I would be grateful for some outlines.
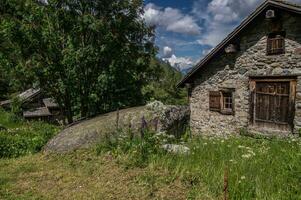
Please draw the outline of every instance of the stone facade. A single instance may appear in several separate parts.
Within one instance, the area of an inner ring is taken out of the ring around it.
[[[294,120],[294,129],[296,133],[301,127],[301,56],[300,52],[301,44],[301,17],[282,11],[281,16],[282,30],[286,31],[285,46],[285,54],[277,55],[267,55],[266,51],[267,43],[267,35],[271,32],[269,22],[262,17],[255,20],[243,31],[237,36],[239,41],[240,49],[237,53],[231,54],[224,53],[217,55],[198,72],[194,76],[190,96],[191,119],[190,123],[193,134],[219,135],[238,134],[240,129],[250,127],[250,97],[249,82],[250,76],[266,76],[277,75],[281,76],[290,75],[297,77],[297,81],[296,108]],[[209,91],[219,90],[221,88],[235,88],[234,97],[234,115],[224,115],[218,112],[209,111]]]

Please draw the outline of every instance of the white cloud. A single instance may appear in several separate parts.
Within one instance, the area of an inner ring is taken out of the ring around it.
[[[214,48],[209,48],[211,49],[204,49],[202,52],[202,56],[205,56],[210,53],[213,49]]]
[[[262,1],[260,0],[213,0],[208,3],[205,7],[202,1],[202,0],[195,1],[194,6],[193,13],[198,16],[200,20],[204,20],[204,26],[206,27],[206,31],[198,41],[199,44],[205,45],[214,46],[218,44],[227,34],[229,34],[240,21],[254,10],[257,5]],[[202,9],[202,11],[199,10]]]
[[[192,16],[185,14],[184,14],[178,9],[176,9],[168,7],[164,9],[156,6],[155,4],[151,3],[150,3],[145,6],[143,18],[144,18],[147,24],[152,25],[163,27],[165,30],[173,32],[186,34],[191,35],[196,35],[200,34],[201,29],[197,22]]]
[[[204,45],[215,46],[223,39],[246,17],[252,12],[254,11],[256,7],[260,5],[264,0],[212,0],[205,5],[204,0],[196,0],[193,5],[193,12],[199,19],[204,21],[204,29],[205,31],[201,38],[197,41],[199,44]],[[289,0],[292,2],[297,3],[301,3],[301,0]]]
[[[196,62],[193,62],[191,58],[187,57],[177,57],[177,56],[173,54],[170,58],[165,58],[162,60],[169,62],[170,65],[175,68],[180,70],[181,71],[191,68],[195,63]]]
[[[167,46],[166,45],[163,49],[163,54],[164,58],[170,58],[171,57],[173,52],[172,48],[171,48]]]

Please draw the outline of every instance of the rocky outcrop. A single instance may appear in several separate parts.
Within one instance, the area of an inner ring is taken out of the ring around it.
[[[168,106],[164,105],[160,102],[155,102],[145,106],[126,109],[102,115],[76,124],[65,129],[50,141],[48,143],[44,148],[44,152],[59,152],[57,153],[67,152],[81,148],[89,147],[100,142],[106,135],[114,133],[119,129],[127,130],[130,129],[138,135],[141,131],[141,129],[149,129],[158,132],[162,131],[178,136],[183,133],[189,118],[189,109],[185,106]]]
[[[153,111],[158,118],[159,119],[158,130],[160,132],[164,131],[177,137],[184,133],[186,127],[189,121],[190,111],[188,106],[170,106],[172,105],[166,106],[164,105],[160,102],[156,101],[147,105],[147,109]]]

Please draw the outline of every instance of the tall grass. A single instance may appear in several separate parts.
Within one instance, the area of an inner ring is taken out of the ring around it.
[[[160,148],[161,143],[157,143],[152,140],[141,140],[137,139],[132,143],[128,140],[119,140],[118,144],[115,143],[114,151],[119,163],[128,165],[149,167],[154,170],[159,169],[163,169],[168,171],[171,176],[166,179],[179,179],[190,187],[189,199],[205,199],[209,196],[214,199],[221,199],[223,195],[224,173],[227,168],[229,172],[229,193],[230,199],[278,199],[301,199],[301,139],[275,139],[271,140],[259,139],[254,139],[246,137],[224,139],[218,138],[196,138],[192,139],[185,144],[191,149],[190,155],[177,155],[163,152]],[[141,159],[142,154],[136,154],[132,152],[147,152],[147,160]],[[126,151],[120,150],[126,142],[128,147]],[[142,149],[136,148],[143,145]],[[151,145],[145,145],[148,141]]]

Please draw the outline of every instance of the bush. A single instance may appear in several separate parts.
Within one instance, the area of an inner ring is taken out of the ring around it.
[[[6,129],[0,130],[0,158],[8,158],[17,157],[28,154],[33,153],[39,152],[49,139],[53,137],[58,130],[58,127],[41,122],[26,122],[19,120],[16,121],[17,118],[13,117],[14,115],[10,113],[6,113],[3,111],[0,112],[1,123],[5,124]]]

